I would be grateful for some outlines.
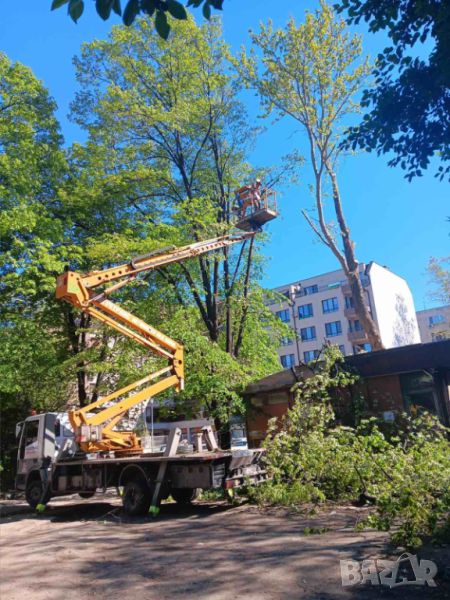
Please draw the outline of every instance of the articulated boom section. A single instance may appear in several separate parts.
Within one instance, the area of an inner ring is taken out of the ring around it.
[[[58,277],[57,282],[56,297],[66,301],[120,332],[168,361],[169,365],[103,398],[80,409],[69,411],[69,418],[76,435],[80,448],[86,452],[115,450],[131,453],[141,451],[140,439],[132,432],[114,431],[114,427],[119,423],[129,409],[170,388],[174,388],[178,392],[184,388],[184,367],[183,346],[108,299],[111,293],[130,282],[140,273],[158,268],[241,242],[256,235],[253,231],[236,235],[232,234],[200,242],[176,249],[163,249],[134,259],[127,264],[83,275],[75,272],[67,271]],[[122,280],[107,287],[103,286],[117,280]],[[95,292],[95,288],[102,286],[102,291]]]

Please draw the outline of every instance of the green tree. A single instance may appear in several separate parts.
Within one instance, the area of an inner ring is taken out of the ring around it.
[[[99,184],[99,169],[106,158],[92,148],[74,147],[67,159],[62,147],[62,139],[54,113],[55,103],[29,69],[18,63],[12,64],[5,55],[0,55],[0,199],[1,203],[0,228],[0,294],[1,298],[0,319],[1,332],[0,347],[1,378],[0,389],[3,411],[8,407],[22,416],[32,407],[37,409],[64,408],[67,403],[84,404],[97,397],[103,383],[110,385],[120,376],[130,377],[131,369],[121,357],[121,349],[131,358],[137,351],[118,342],[97,326],[95,330],[87,316],[76,312],[69,306],[55,300],[55,277],[69,264],[82,271],[91,269],[97,260],[93,246],[98,237],[107,232],[127,230],[130,236],[133,229],[139,236],[138,219],[139,211],[130,209],[127,197],[122,198],[125,187],[132,194],[136,188],[131,183],[136,174],[129,169],[102,175],[102,188]],[[103,347],[96,342],[99,338],[104,340]],[[114,344],[114,353],[108,350]],[[95,384],[89,383],[95,376]]]
[[[406,171],[406,177],[410,180],[415,176],[420,176],[428,166],[432,157],[438,157],[441,163],[437,173],[442,179],[450,174],[450,4],[449,0],[426,2],[418,0],[401,0],[393,3],[387,0],[343,0],[335,7],[339,12],[346,11],[348,23],[367,22],[371,32],[387,31],[391,43],[378,56],[375,78],[376,86],[366,90],[363,95],[361,104],[369,110],[359,125],[351,128],[348,135],[348,145],[382,153],[394,153],[388,163],[391,166],[399,166]]]
[[[433,299],[444,304],[448,304],[450,301],[450,256],[442,258],[438,258],[432,257],[428,264],[428,271],[431,276],[432,282],[434,286],[434,290],[432,294]]]
[[[179,245],[229,232],[231,228],[233,191],[241,181],[251,176],[251,169],[244,159],[254,132],[248,127],[245,112],[237,99],[237,84],[226,68],[227,49],[221,38],[220,25],[215,22],[198,29],[191,21],[174,23],[174,35],[170,46],[153,35],[151,22],[141,19],[134,28],[114,27],[108,41],[96,41],[82,47],[81,56],[75,62],[81,90],[72,106],[72,114],[77,123],[88,130],[92,144],[136,156],[140,166],[141,184],[140,194],[132,200],[146,218],[148,209],[140,201],[151,198],[167,211],[157,219],[148,218],[147,229],[150,237],[158,238],[162,245],[172,244]],[[159,276],[176,289],[176,299],[182,306],[194,301],[211,341],[216,342],[225,335],[225,351],[239,357],[248,313],[249,296],[259,268],[255,256],[255,244],[253,240],[238,248],[204,256],[161,272]],[[117,249],[117,238],[112,243]]]
[[[11,407],[10,419],[17,420],[30,408],[47,409],[86,404],[158,367],[158,360],[65,303],[54,301],[55,277],[67,267],[82,272],[104,268],[168,245],[179,245],[230,231],[232,191],[242,177],[251,174],[240,133],[253,134],[246,126],[232,78],[220,72],[227,53],[215,24],[199,30],[191,22],[179,23],[173,42],[176,52],[172,54],[145,20],[135,28],[117,28],[111,34],[118,39],[86,47],[77,66],[82,89],[73,106],[73,116],[89,130],[87,144],[76,144],[65,152],[54,112],[55,104],[28,68],[3,60],[0,163],[2,213],[0,223],[2,250],[0,288],[2,299],[0,354],[2,403]],[[237,394],[250,377],[263,375],[277,367],[277,323],[273,322],[273,333],[267,334],[270,318],[257,281],[262,265],[255,244],[213,255],[149,275],[118,291],[114,299],[136,314],[187,345],[188,368],[185,399],[201,400],[218,420],[240,406]],[[110,78],[108,86],[100,79],[106,72]]]
[[[296,399],[280,424],[273,420],[266,443],[268,463],[273,476],[273,481],[251,492],[260,502],[293,506],[306,502],[355,500],[375,504],[374,509],[360,527],[371,526],[384,531],[392,530],[391,536],[394,543],[414,547],[418,547],[425,536],[445,534],[450,504],[450,445],[447,431],[435,417],[426,414],[416,419],[399,414],[396,423],[389,425],[374,418],[362,419],[356,428],[338,424],[332,405],[348,388],[358,382],[358,374],[347,371],[343,357],[335,347],[325,349],[323,359],[309,375],[296,383]]]
[[[336,18],[331,7],[322,1],[319,9],[313,13],[307,13],[305,22],[299,26],[291,19],[285,29],[274,30],[271,24],[261,26],[260,33],[252,33],[253,52],[249,54],[243,52],[235,62],[239,72],[248,86],[257,90],[267,115],[274,113],[282,117],[288,117],[301,126],[306,134],[310,161],[313,173],[313,192],[315,203],[316,219],[304,210],[303,214],[318,237],[332,252],[339,262],[351,287],[356,311],[373,349],[382,348],[380,335],[369,311],[359,273],[359,265],[355,253],[355,245],[344,213],[342,199],[338,183],[337,169],[341,151],[341,129],[350,116],[358,110],[354,98],[370,71],[367,62],[361,59],[361,40],[347,31],[344,21]],[[331,196],[336,228],[326,220],[326,199],[328,192]]]
[[[0,318],[1,329],[0,350],[3,373],[0,384],[3,400],[14,399],[24,383],[30,393],[29,399],[36,400],[36,376],[39,372],[41,386],[48,394],[47,399],[53,398],[60,387],[57,382],[58,377],[54,369],[61,357],[57,342],[58,336],[54,330],[44,341],[41,327],[49,327],[54,321],[54,312],[46,303],[50,291],[54,289],[54,272],[63,268],[65,255],[68,249],[63,242],[63,224],[53,218],[52,208],[58,205],[57,190],[65,174],[66,165],[61,146],[62,140],[54,114],[55,104],[46,91],[30,70],[19,63],[11,63],[5,54],[0,54],[0,292],[1,299]]]
[[[115,27],[107,40],[84,45],[75,63],[81,88],[72,106],[72,118],[89,132],[87,147],[74,147],[72,154],[76,174],[69,194],[78,225],[77,235],[90,238],[85,249],[92,268],[100,268],[164,246],[181,245],[231,232],[233,191],[242,181],[254,175],[245,158],[255,134],[237,97],[238,83],[227,67],[228,50],[222,40],[219,23],[213,21],[199,29],[190,21],[175,23],[170,46],[153,34],[153,25],[141,18],[133,28]],[[192,406],[202,403],[220,420],[234,406],[238,407],[237,393],[251,377],[266,374],[278,367],[276,346],[281,327],[266,309],[262,292],[257,283],[263,265],[254,240],[240,246],[199,257],[145,276],[145,285],[135,285],[124,296],[132,309],[146,320],[186,344],[187,364],[186,392],[178,399]],[[124,215],[123,228],[114,222],[120,214]],[[266,327],[272,324],[273,333],[269,337]]]
[[[122,5],[121,0],[96,0],[95,5],[98,15],[104,20],[108,20],[112,12],[120,16],[122,15],[123,23],[128,26],[132,24],[138,15],[142,14],[153,18],[155,29],[161,38],[167,39],[171,31],[170,17],[175,19],[182,20],[187,19],[188,13],[182,4],[177,0],[127,0],[122,13]],[[72,20],[76,23],[83,13],[85,4],[83,0],[53,0],[51,7],[52,11],[67,4],[68,13]],[[196,8],[202,6],[203,16],[209,20],[211,16],[211,9],[222,10],[223,0],[188,0],[187,5]]]
[[[63,378],[61,366],[68,357],[59,329],[61,320],[54,306],[46,303],[54,287],[53,271],[62,269],[67,248],[64,244],[62,224],[53,218],[52,207],[58,205],[57,190],[65,174],[66,165],[61,146],[62,140],[54,113],[55,105],[45,89],[28,68],[18,63],[13,63],[1,52],[0,57],[0,309],[0,398],[2,414],[0,440],[1,461],[6,468],[11,461],[4,451],[12,446],[14,439],[14,422],[24,417],[31,408],[55,408],[67,390],[67,381]]]

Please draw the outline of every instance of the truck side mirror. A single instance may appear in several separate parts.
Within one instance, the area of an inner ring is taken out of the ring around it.
[[[23,422],[20,422],[16,424],[15,431],[15,437],[18,442],[22,431],[23,426]]]

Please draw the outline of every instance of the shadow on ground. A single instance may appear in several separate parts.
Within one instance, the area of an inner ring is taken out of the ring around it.
[[[159,517],[134,519],[125,516],[117,502],[93,501],[52,507],[43,516],[19,515],[4,524],[2,536],[8,547],[7,564],[2,564],[4,576],[2,597],[12,600],[21,599],[33,588],[33,600],[63,598],[67,600],[90,599],[126,600],[130,598],[155,599],[192,598],[226,600],[235,598],[329,600],[341,598],[450,599],[450,582],[436,577],[437,587],[404,586],[393,589],[383,586],[359,585],[342,588],[339,560],[392,557],[395,561],[399,554],[389,547],[385,534],[368,531],[355,532],[353,526],[365,513],[355,509],[336,509],[310,518],[274,510],[260,510],[252,506],[231,507],[225,503],[200,503],[183,509],[172,503],[163,505]],[[443,549],[422,549],[423,558],[437,559],[442,570],[450,555],[448,547]],[[330,526],[330,532],[306,536],[305,531],[319,530]]]

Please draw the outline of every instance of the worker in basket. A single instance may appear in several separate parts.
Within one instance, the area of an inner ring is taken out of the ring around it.
[[[262,199],[263,191],[261,181],[260,179],[256,179],[255,183],[250,185],[246,185],[235,191],[235,203],[232,210],[238,215],[239,219],[244,219],[247,215],[247,209],[251,209],[248,212],[252,213],[262,208]]]

